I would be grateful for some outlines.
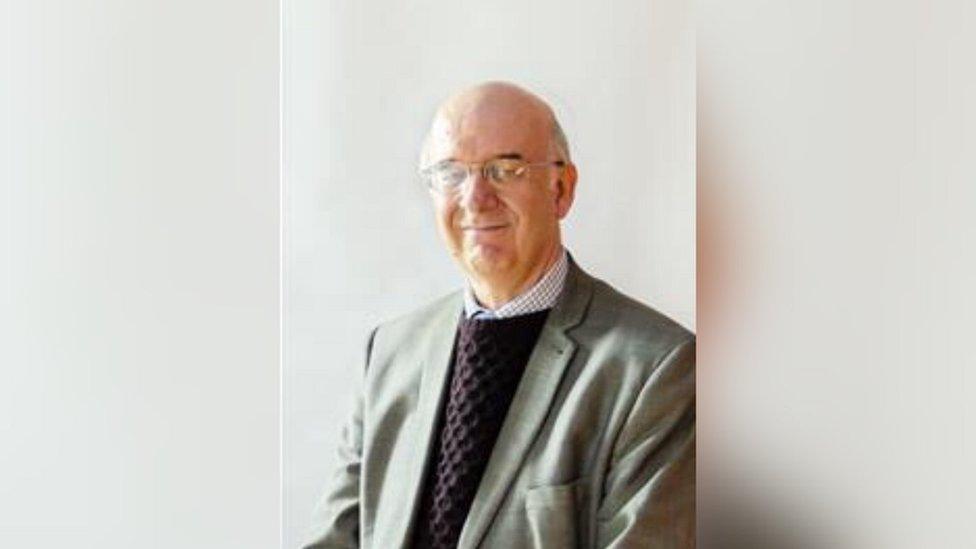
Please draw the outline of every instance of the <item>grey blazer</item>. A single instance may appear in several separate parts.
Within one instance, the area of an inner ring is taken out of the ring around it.
[[[623,295],[571,263],[565,290],[547,319],[521,379],[460,536],[459,548],[694,547],[695,465],[694,335],[658,312]],[[423,309],[378,327],[369,339],[362,395],[344,429],[339,451],[340,465],[321,503],[308,548],[368,547],[386,549],[408,547],[423,476],[436,436],[435,421],[445,395],[456,328],[463,306],[459,291]]]

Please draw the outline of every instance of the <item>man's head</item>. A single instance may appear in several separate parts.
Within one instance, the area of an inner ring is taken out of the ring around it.
[[[451,161],[473,166],[468,177],[451,189],[431,188],[438,228],[450,253],[467,274],[480,300],[490,307],[498,305],[527,289],[557,259],[561,249],[559,221],[566,216],[573,202],[577,171],[569,159],[567,143],[550,107],[536,96],[511,84],[491,82],[458,93],[443,103],[434,118],[421,155],[421,167],[428,169]],[[517,176],[501,174],[505,167],[495,164],[498,180],[484,177],[483,164],[499,159],[510,159],[530,164]]]

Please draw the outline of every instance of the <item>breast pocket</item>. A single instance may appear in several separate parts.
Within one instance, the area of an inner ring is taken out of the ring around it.
[[[574,548],[582,546],[579,540],[580,530],[578,523],[584,500],[583,485],[580,479],[566,484],[531,488],[526,492],[525,504],[533,548]]]

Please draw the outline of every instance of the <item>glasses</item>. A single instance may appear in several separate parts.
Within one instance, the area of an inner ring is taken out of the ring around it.
[[[565,163],[561,161],[554,161],[531,163],[521,159],[509,158],[497,158],[481,163],[474,163],[470,164],[458,161],[446,160],[433,165],[421,170],[420,174],[430,188],[442,193],[454,192],[460,188],[461,184],[477,170],[486,179],[499,186],[504,186],[519,181],[525,177],[529,169],[534,168],[557,166],[562,167]]]

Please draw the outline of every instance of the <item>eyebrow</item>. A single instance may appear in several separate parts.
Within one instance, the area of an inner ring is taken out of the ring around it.
[[[508,152],[493,156],[490,160],[505,159],[522,160],[525,158],[520,153],[514,152]],[[457,158],[452,156],[435,163],[433,165],[441,164],[447,162],[456,162]]]
[[[506,153],[500,154],[495,156],[494,159],[512,159],[519,160],[524,159],[522,155],[518,153],[510,152],[512,153]]]

